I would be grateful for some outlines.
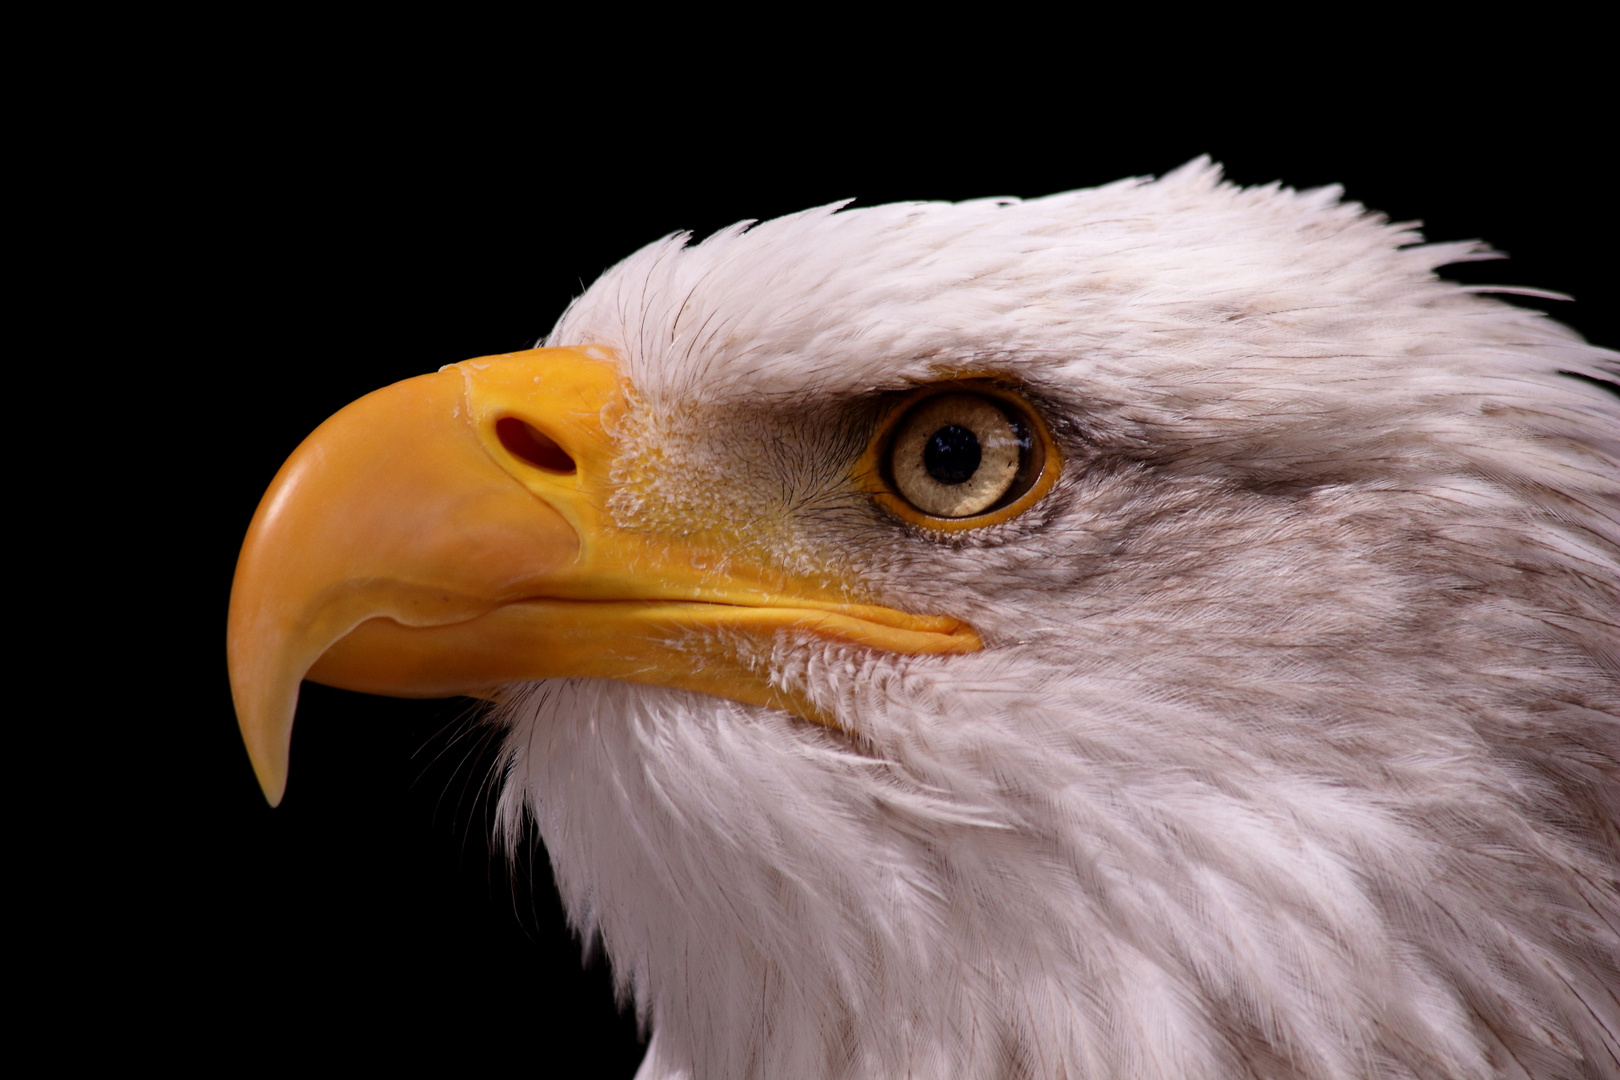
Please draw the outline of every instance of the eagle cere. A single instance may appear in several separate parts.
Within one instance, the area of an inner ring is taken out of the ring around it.
[[[251,528],[232,593],[230,663],[243,732],[268,796],[280,799],[299,679],[382,693],[484,695],[508,732],[502,812],[509,843],[536,823],[576,929],[602,941],[619,985],[653,1033],[642,1077],[1610,1077],[1620,1070],[1620,403],[1609,390],[1620,360],[1544,317],[1436,277],[1437,266],[1491,255],[1478,244],[1431,244],[1326,190],[1238,189],[1202,159],[1166,176],[1036,199],[827,208],[645,247],[587,288],[538,350],[465,362],[369,395],[321,426],[279,473]]]

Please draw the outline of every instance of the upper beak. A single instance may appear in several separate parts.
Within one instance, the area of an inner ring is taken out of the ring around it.
[[[969,652],[981,647],[972,629],[954,619],[845,603],[822,587],[790,580],[700,544],[622,528],[608,514],[614,423],[626,406],[618,368],[595,350],[539,349],[473,360],[376,391],[338,412],[305,440],[277,473],[250,526],[232,584],[227,655],[238,718],[259,782],[272,805],[283,797],[299,682],[306,677],[338,687],[401,696],[487,695],[505,683],[559,676],[605,677],[691,689],[828,721],[812,704],[692,631],[719,628],[766,636],[788,629],[901,653]]]

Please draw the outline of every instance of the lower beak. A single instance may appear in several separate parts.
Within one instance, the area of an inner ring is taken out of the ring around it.
[[[284,795],[298,686],[304,677],[342,688],[400,696],[492,695],[504,684],[560,676],[614,678],[705,692],[829,722],[813,705],[738,658],[720,630],[769,638],[785,630],[900,653],[960,653],[981,647],[973,630],[958,621],[842,602],[823,588],[748,569],[734,554],[618,526],[607,511],[614,446],[610,428],[626,407],[617,367],[594,350],[543,349],[469,361],[379,390],[338,412],[299,446],[277,474],[251,523],[232,586],[227,652],[239,723],[260,784],[272,805]]]

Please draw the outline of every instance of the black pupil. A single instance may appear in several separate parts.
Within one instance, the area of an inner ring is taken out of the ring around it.
[[[952,485],[963,483],[975,473],[981,461],[981,447],[977,436],[969,429],[953,424],[940,428],[929,439],[924,450],[924,464],[928,475],[941,484]]]

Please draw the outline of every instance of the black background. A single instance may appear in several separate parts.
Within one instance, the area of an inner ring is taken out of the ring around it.
[[[642,87],[635,107],[603,104],[616,84],[613,71],[488,81],[433,72],[345,81],[328,67],[312,94],[295,64],[230,77],[221,101],[206,78],[115,115],[117,174],[96,186],[104,233],[87,288],[114,322],[97,345],[119,361],[101,385],[105,417],[75,430],[99,462],[138,467],[91,531],[104,569],[118,572],[127,609],[148,613],[125,638],[127,714],[74,720],[116,764],[118,798],[66,799],[91,805],[72,842],[80,932],[98,943],[61,983],[129,1022],[125,1039],[170,1057],[297,1062],[316,1050],[333,1061],[450,1060],[469,1071],[495,1064],[517,1038],[540,1073],[579,1060],[589,1076],[631,1076],[641,1053],[633,1020],[616,1012],[604,963],[583,970],[539,853],[513,867],[489,851],[486,775],[493,742],[466,702],[398,702],[305,686],[285,804],[265,806],[235,731],[224,664],[224,623],[235,553],[259,497],[285,455],[322,419],[370,389],[468,357],[529,347],[594,276],[641,245],[680,228],[698,233],[854,196],[858,203],[1041,194],[1167,170],[1208,152],[1240,183],[1343,184],[1349,197],[1399,220],[1421,219],[1432,240],[1484,238],[1513,258],[1449,271],[1458,280],[1529,285],[1573,294],[1576,305],[1532,301],[1604,344],[1620,344],[1613,303],[1615,225],[1604,129],[1583,84],[1565,84],[1562,105],[1500,104],[1538,99],[1498,85],[1487,107],[1430,86],[1391,102],[1349,93],[1330,103],[1287,83],[1237,96],[1201,82],[1178,92],[1173,115],[1144,89],[1029,88],[1002,97],[930,87],[870,100],[779,95],[755,83],[678,96]],[[117,436],[134,426],[143,436],[138,464]]]

